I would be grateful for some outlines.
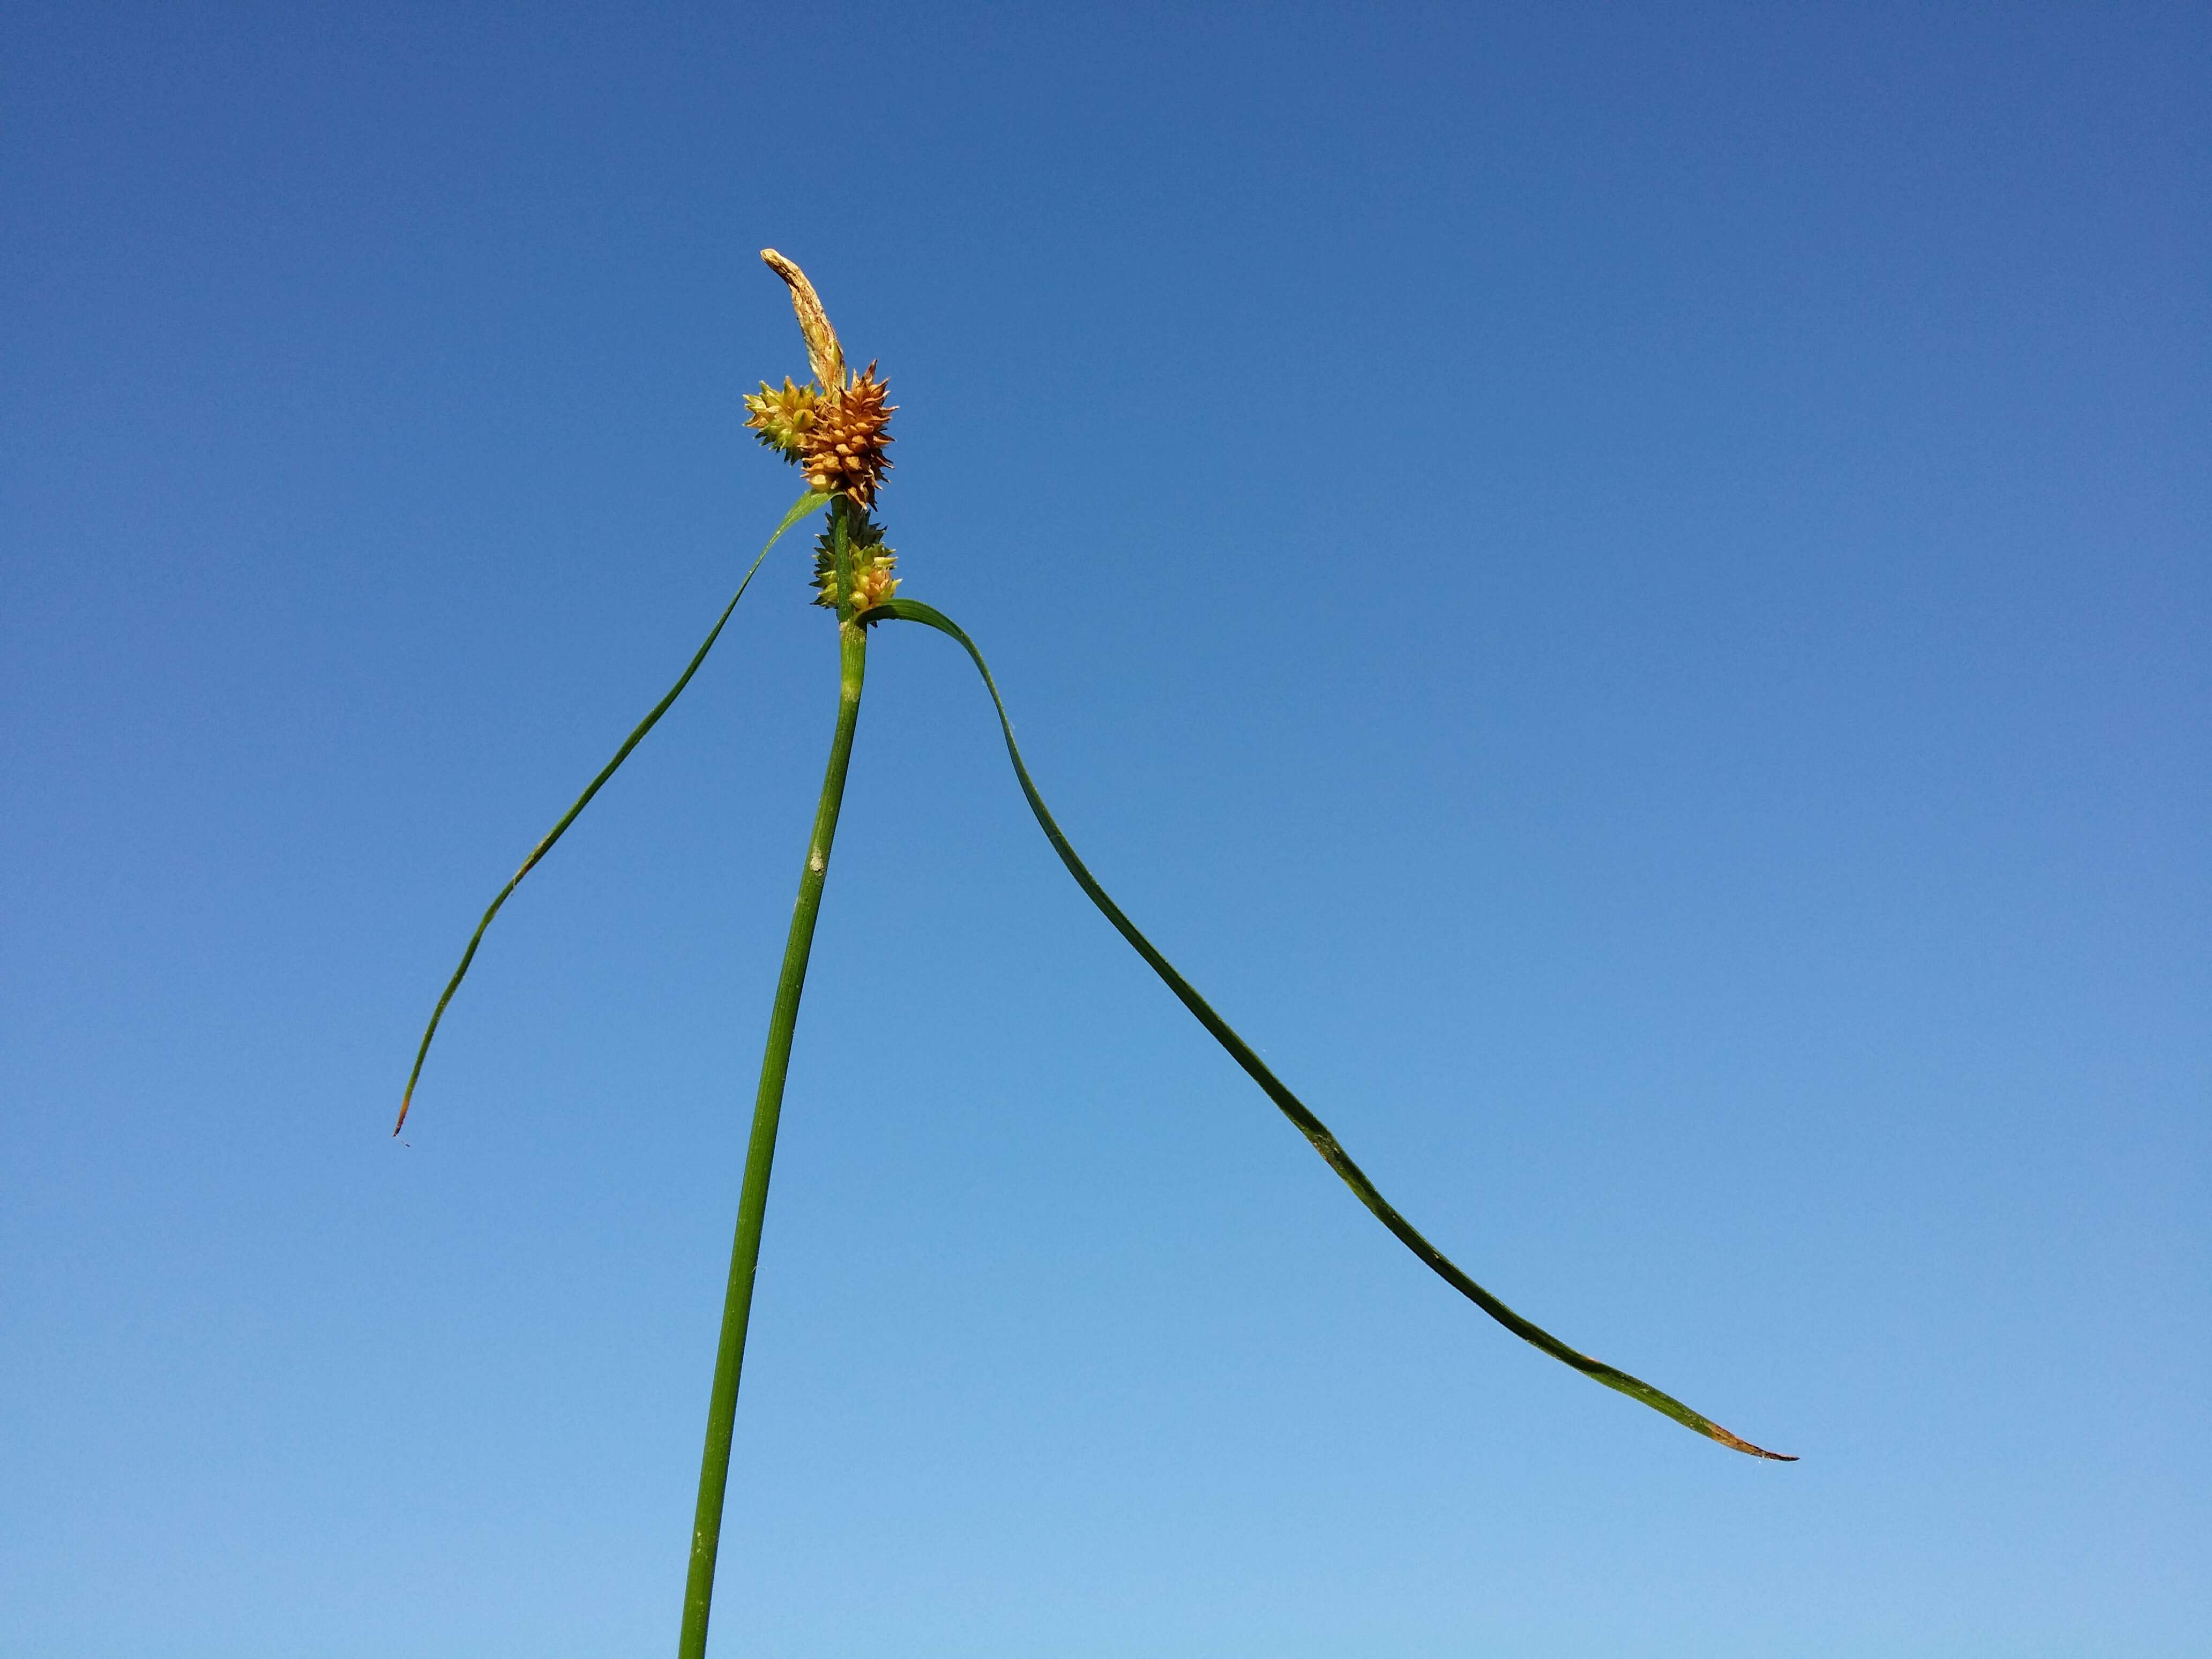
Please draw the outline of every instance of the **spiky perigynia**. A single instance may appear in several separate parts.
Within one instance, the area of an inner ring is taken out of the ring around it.
[[[875,362],[866,372],[837,392],[821,400],[805,436],[804,464],[811,486],[817,492],[846,494],[864,508],[873,506],[876,491],[890,465],[883,452],[891,440],[885,428],[896,406],[886,404],[887,384],[877,377]]]
[[[780,451],[789,462],[800,461],[821,401],[821,392],[813,384],[796,385],[786,375],[782,388],[775,388],[763,380],[759,394],[747,394],[743,400],[749,415],[744,425],[755,430],[761,444]]]
[[[884,544],[884,528],[863,514],[849,526],[848,554],[852,579],[852,608],[855,613],[870,610],[895,596],[900,580],[894,573],[897,558],[896,550]],[[838,604],[836,554],[831,531],[825,530],[817,537],[814,564],[815,604],[835,611]]]

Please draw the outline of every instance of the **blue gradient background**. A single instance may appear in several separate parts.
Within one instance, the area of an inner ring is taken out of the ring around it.
[[[2207,1487],[2212,455],[2212,17],[2189,5],[1095,8],[55,5],[4,12],[4,997],[0,1650],[11,1658],[643,1655],[672,1647],[708,1372],[757,1055],[835,697],[831,636],[781,550],[691,692],[507,910],[450,1014],[406,1141],[385,1138],[419,1025],[483,902],[678,668],[796,485],[740,428],[739,392],[804,361],[763,245],[798,257],[903,405],[884,513],[909,581],[991,653],[1045,793],[1104,880],[1438,1243],[1530,1316],[1803,1462],[1738,1459],[1540,1358],[1467,1307],[1388,1239],[1085,904],[1025,816],[968,665],[920,629],[881,636],[792,1081],[742,1412],[715,1651],[796,1656],[2183,1656],[2212,1627]]]

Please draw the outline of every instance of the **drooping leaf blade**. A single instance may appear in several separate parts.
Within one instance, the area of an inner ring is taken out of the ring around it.
[[[1143,934],[1093,877],[1061,831],[1033,782],[1016,743],[1008,714],[985,659],[971,638],[945,615],[919,601],[895,598],[860,616],[862,624],[892,619],[921,623],[949,636],[965,649],[977,668],[993,702],[1018,781],[1033,814],[1057,854],[1085,895],[1215,1040],[1273,1101],[1370,1212],[1425,1265],[1505,1328],[1560,1362],[1732,1449],[1778,1462],[1796,1461],[1793,1455],[1770,1451],[1741,1437],[1649,1383],[1579,1352],[1514,1311],[1446,1257],[1387,1200],[1324,1124],[1280,1079]]]
[[[404,1126],[428,1051],[447,1006],[471,966],[486,930],[520,882],[558,840],[683,692],[705,659],[768,554],[787,530],[828,503],[830,495],[811,492],[802,496],[785,516],[747,571],[740,585],[672,687],[647,714],[574,802],[537,845],[487,908],[435,1006],[420,1042],[392,1133],[396,1136]]]

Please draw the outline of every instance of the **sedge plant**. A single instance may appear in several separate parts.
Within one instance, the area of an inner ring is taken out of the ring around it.
[[[1038,826],[1083,893],[1181,1003],[1299,1132],[1364,1206],[1431,1271],[1507,1330],[1568,1366],[1735,1451],[1780,1462],[1796,1460],[1747,1442],[1656,1387],[1577,1350],[1507,1306],[1447,1257],[1388,1201],[1325,1125],[1152,944],[1100,884],[1049,812],[1019,751],[1003,700],[979,647],[957,623],[929,605],[898,595],[897,559],[874,512],[890,463],[885,455],[892,406],[875,363],[854,374],[813,287],[796,264],[771,249],[761,258],[787,283],[809,359],[810,380],[762,386],[744,400],[758,441],[800,469],[807,488],[779,524],[681,674],[526,859],[482,916],[422,1034],[393,1133],[404,1125],[432,1040],[490,924],[508,898],[691,682],[771,550],[787,531],[820,514],[826,517],[814,544],[813,602],[834,615],[840,677],[836,719],[770,1014],[743,1176],[712,1382],[680,1626],[678,1659],[703,1659],[746,1336],[789,1060],[858,724],[871,631],[884,623],[915,623],[951,639],[970,659],[991,701],[1017,783]]]

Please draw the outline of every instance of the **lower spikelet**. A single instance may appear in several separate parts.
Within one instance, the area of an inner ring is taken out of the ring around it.
[[[896,551],[884,544],[884,529],[865,515],[848,528],[848,552],[853,574],[853,605],[855,612],[866,611],[894,596],[901,580],[894,573],[897,560]],[[814,568],[817,605],[835,610],[837,601],[836,562],[830,532],[826,530],[817,537]]]
[[[887,384],[877,378],[874,362],[868,369],[841,391],[822,398],[814,409],[804,440],[804,465],[811,488],[819,493],[844,493],[865,507],[872,507],[876,491],[890,466],[883,451],[891,440],[884,428],[896,407],[886,404]]]

